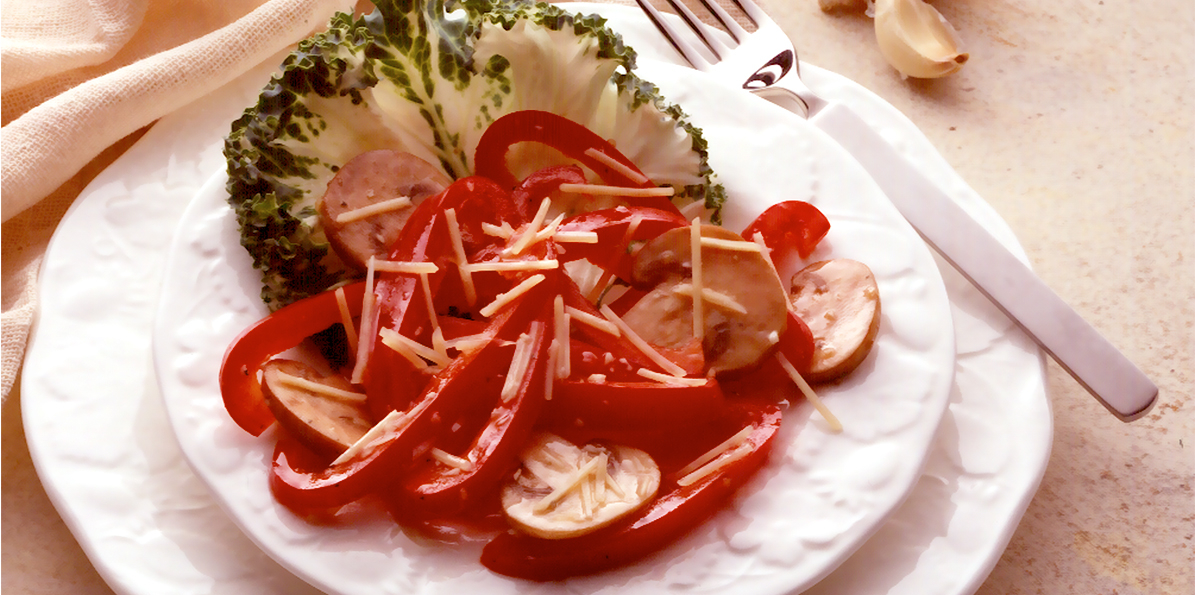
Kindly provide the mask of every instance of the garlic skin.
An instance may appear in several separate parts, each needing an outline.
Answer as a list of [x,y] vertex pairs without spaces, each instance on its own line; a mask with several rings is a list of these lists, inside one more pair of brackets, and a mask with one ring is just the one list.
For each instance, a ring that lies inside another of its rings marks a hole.
[[877,40],[881,52],[889,63],[905,77],[922,78],[939,78],[957,71],[968,59],[969,55],[961,49],[961,42],[955,30],[936,9],[921,0],[875,0],[874,23]]

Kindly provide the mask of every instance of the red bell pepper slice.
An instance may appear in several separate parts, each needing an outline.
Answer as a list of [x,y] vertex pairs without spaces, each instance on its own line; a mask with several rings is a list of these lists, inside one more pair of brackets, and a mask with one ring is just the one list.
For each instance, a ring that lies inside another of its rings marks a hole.
[[[272,466],[270,485],[276,499],[285,506],[300,511],[330,509],[349,503],[392,481],[394,474],[409,468],[440,438],[450,432],[452,420],[464,417],[479,406],[479,398],[485,395],[474,387],[482,378],[493,378],[495,370],[505,369],[509,362],[503,361],[501,341],[491,341],[477,350],[461,354],[442,371],[433,376],[414,406],[405,413],[407,420],[397,428],[387,432],[357,456],[339,464],[313,471],[292,468],[283,451]],[[495,337],[514,337],[542,312],[554,289],[551,282],[542,282],[495,315],[488,327]]]
[[[274,312],[245,329],[232,343],[224,355],[219,378],[220,389],[225,408],[237,425],[252,435],[258,436],[276,421],[267,406],[258,373],[262,365],[271,358],[301,343],[305,338],[341,321],[340,312],[334,291],[328,291],[290,304]],[[365,283],[355,283],[344,288],[351,315],[359,315]]]
[[809,327],[799,316],[790,309],[788,313],[786,330],[781,336],[778,347],[780,351],[799,373],[804,374],[810,370],[815,350],[815,340]]
[[779,263],[783,261],[794,251],[802,258],[807,258],[830,229],[830,223],[821,211],[811,204],[803,201],[790,200],[778,203],[765,210],[742,232],[743,237],[750,240],[757,231],[762,233],[765,243],[773,252],[773,260]]
[[653,430],[667,425],[690,427],[706,424],[726,413],[727,402],[717,380],[710,379],[702,386],[672,386],[653,381],[596,383],[579,378],[560,381],[554,387],[552,400],[547,402],[542,417],[542,423],[550,427],[580,427],[599,435],[607,431],[626,431]]
[[625,521],[580,537],[556,540],[548,540],[511,532],[500,534],[483,547],[481,563],[494,572],[512,577],[540,581],[556,580],[597,572],[638,560],[674,541],[717,512],[731,495],[764,465],[780,425],[781,413],[777,405],[747,401],[739,403],[749,422],[754,429],[747,438],[753,449],[746,455],[688,486],[678,487],[675,476],[666,476],[661,486],[661,493],[643,509]]
[[[633,188],[650,188],[655,186],[637,167],[634,163],[603,138],[582,125],[554,113],[535,110],[523,110],[504,115],[491,123],[478,142],[474,158],[475,173],[493,180],[506,189],[514,189],[519,183],[507,165],[506,155],[511,146],[521,142],[537,142],[553,147],[569,158],[582,164],[594,172],[608,185]],[[676,207],[665,197],[634,198],[636,204],[676,211]],[[643,178],[638,179],[630,177],[605,162],[585,153],[592,148]]]
[[[429,460],[419,469],[407,476],[404,488],[396,489],[391,504],[393,515],[404,520],[420,520],[458,514],[473,504],[473,499],[495,492],[515,467],[521,450],[530,438],[544,403],[547,382],[552,382],[548,367],[552,315],[551,308],[548,303],[536,319],[542,325],[533,345],[529,365],[515,395],[505,402],[500,397],[502,382],[495,380],[485,386],[476,382],[475,390],[491,393],[490,407],[478,407],[478,411],[487,412],[483,426],[463,457],[473,463],[470,469],[457,469]],[[494,379],[505,373],[504,369],[488,377]]]

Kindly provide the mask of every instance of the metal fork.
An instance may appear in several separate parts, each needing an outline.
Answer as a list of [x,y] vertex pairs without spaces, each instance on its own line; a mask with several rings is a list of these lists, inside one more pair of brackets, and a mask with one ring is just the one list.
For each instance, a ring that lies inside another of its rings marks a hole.
[[751,0],[730,0],[744,12],[757,29],[749,33],[717,3],[699,0],[729,34],[735,45],[725,43],[680,0],[667,0],[713,58],[708,58],[699,46],[686,41],[647,0],[635,0],[672,46],[695,68],[768,99],[799,114],[834,139],[858,161],[906,219],[928,243],[1052,357],[1114,415],[1127,422],[1144,416],[1157,400],[1158,387],[1070,307],[990,233],[845,105],[825,101],[805,86],[800,78],[796,50],[786,33]]
[[700,0],[702,4],[731,37],[735,45],[728,45],[712,33],[684,3],[677,0],[666,0],[712,55],[714,60],[708,59],[697,47],[686,42],[648,0],[636,0],[655,26],[690,65],[699,70],[736,81],[743,79],[742,88],[788,108],[806,118],[812,117],[828,104],[804,85],[799,76],[799,63],[795,48],[788,36],[766,13],[750,0],[730,0],[743,12],[756,28],[752,33],[748,31],[720,5],[706,0]]

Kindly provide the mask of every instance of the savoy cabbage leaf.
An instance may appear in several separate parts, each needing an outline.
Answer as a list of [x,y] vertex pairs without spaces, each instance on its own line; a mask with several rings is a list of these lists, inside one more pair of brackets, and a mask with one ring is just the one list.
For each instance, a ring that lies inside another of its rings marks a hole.
[[[382,147],[406,151],[440,167],[451,179],[470,175],[474,149],[489,123],[505,114],[526,108],[550,111],[579,122],[615,144],[655,182],[676,187],[678,205],[698,200],[716,211],[724,197],[706,161],[705,141],[679,108],[666,102],[654,86],[634,75],[635,53],[596,16],[575,15],[557,6],[523,0],[375,0],[376,11],[366,15],[337,14],[324,31],[300,43],[252,106],[234,123],[225,144],[229,178],[227,188],[241,228],[242,241],[263,276],[262,297],[272,309],[343,282],[354,276],[331,251],[318,221],[317,203],[339,166],[360,153]],[[535,154],[526,155],[526,168],[538,167]]]

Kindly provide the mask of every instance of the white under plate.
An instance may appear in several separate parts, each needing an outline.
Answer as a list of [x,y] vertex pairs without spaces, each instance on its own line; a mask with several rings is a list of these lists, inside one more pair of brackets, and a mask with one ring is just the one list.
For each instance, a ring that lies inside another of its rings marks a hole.
[[[52,500],[101,574],[117,592],[133,595],[164,593],[302,593],[315,592],[266,557],[239,532],[181,458],[160,403],[149,363],[149,332],[169,236],[187,200],[223,165],[218,143],[228,124],[264,83],[268,67],[159,122],[134,148],[94,181],[62,223],[48,253],[42,276],[43,308],[26,361],[22,389],[26,432],[38,472]],[[1041,356],[1009,323],[950,271],[943,271],[951,301],[959,350],[950,405],[925,470],[911,497],[854,556],[812,590],[819,592],[957,594],[973,592],[997,560],[1043,473],[1050,446],[1050,414],[1044,393]],[[808,66],[802,69],[814,89],[851,104],[923,166],[926,171],[1015,250],[1016,240],[992,210],[946,165],[915,127],[880,99],[841,77]],[[648,32],[637,13],[607,6],[586,6],[612,16],[619,30]],[[643,54],[661,50],[634,42]]]

